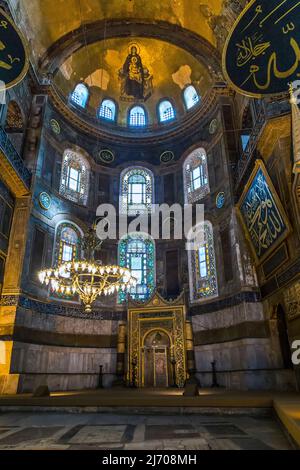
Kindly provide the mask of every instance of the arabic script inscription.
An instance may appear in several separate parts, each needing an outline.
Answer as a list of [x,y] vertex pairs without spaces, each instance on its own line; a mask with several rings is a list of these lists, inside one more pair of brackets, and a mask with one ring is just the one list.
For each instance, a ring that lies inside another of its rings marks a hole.
[[274,94],[287,91],[289,83],[300,78],[300,1],[292,0],[253,0],[244,11],[229,38],[224,51],[224,73],[230,83],[242,93],[254,96],[261,96],[267,94]]
[[280,212],[262,169],[263,168],[259,168],[244,198],[240,208],[244,223],[246,227],[253,246],[258,259],[262,258],[275,244],[283,234],[287,231],[287,227],[283,217]]

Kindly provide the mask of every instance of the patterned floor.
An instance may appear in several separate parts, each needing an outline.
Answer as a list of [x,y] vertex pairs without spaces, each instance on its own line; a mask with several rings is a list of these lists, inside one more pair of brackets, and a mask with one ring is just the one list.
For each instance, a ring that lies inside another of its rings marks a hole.
[[270,417],[250,416],[208,416],[204,415],[176,416],[156,416],[97,414],[37,413],[10,412],[0,414],[0,450],[23,449],[58,449],[101,449],[166,450],[230,450],[291,449],[290,445],[282,431],[279,423]]

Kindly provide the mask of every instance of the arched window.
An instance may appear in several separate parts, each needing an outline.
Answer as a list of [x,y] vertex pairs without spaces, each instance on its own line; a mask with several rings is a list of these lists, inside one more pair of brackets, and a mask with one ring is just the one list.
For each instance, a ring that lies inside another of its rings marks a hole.
[[200,98],[194,86],[193,85],[189,85],[183,92],[185,105],[188,110],[195,106],[200,100]]
[[88,162],[84,156],[71,150],[66,150],[63,155],[60,188],[60,194],[61,194],[68,199],[74,202],[86,205],[88,197],[90,167]]
[[[63,222],[58,225],[56,232],[54,256],[54,266],[58,266],[62,263],[71,261],[80,258],[80,243],[82,235],[81,231],[77,226],[70,222]],[[72,293],[70,292],[65,294],[57,293],[51,295],[58,297],[62,297],[68,300],[77,300],[77,296],[72,295]]]
[[159,121],[162,122],[166,122],[174,119],[175,118],[175,114],[174,109],[170,101],[166,100],[163,100],[159,105]]
[[129,125],[133,127],[141,127],[146,125],[146,114],[144,108],[140,106],[135,106],[130,110],[129,115]]
[[55,264],[59,264],[63,262],[71,261],[77,259],[79,255],[79,246],[81,235],[79,228],[72,224],[68,222],[64,222],[59,225],[57,229],[56,238]]
[[205,150],[203,148],[199,148],[192,152],[186,159],[183,166],[184,179],[185,199],[187,203],[192,203],[197,201],[203,198],[203,197],[210,192],[208,176],[207,158]]
[[120,188],[120,203],[121,213],[131,215],[152,213],[152,206],[154,203],[154,178],[151,171],[142,167],[134,167],[123,171],[121,175]]
[[77,84],[74,90],[71,95],[71,101],[77,105],[83,108],[85,108],[86,107],[89,96],[89,92],[88,88],[85,84],[81,83]]
[[199,233],[200,243],[195,242],[193,249],[188,250],[189,266],[190,296],[191,302],[203,300],[210,297],[214,297],[218,295],[217,278],[215,256],[214,244],[213,227],[209,221],[205,221],[203,224],[199,224],[194,230]]
[[[119,266],[129,268],[133,275],[137,280],[137,285],[129,291],[131,298],[141,301],[146,301],[151,295],[155,287],[155,245],[153,239],[148,235],[140,233],[133,233],[120,240],[119,245]],[[126,300],[126,293],[122,292],[119,295],[119,300],[122,302]]]
[[109,99],[104,99],[106,100],[103,100],[99,110],[99,117],[105,119],[109,121],[115,121],[116,117],[116,106],[115,102]]

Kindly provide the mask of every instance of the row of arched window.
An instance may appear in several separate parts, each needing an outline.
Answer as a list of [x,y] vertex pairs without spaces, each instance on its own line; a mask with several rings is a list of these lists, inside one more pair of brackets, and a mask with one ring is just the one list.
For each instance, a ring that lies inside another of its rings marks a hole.
[[[132,270],[138,281],[136,288],[131,290],[131,294],[134,299],[142,301],[148,299],[155,287],[155,244],[150,236],[137,233],[128,235],[119,242],[119,264]],[[207,221],[204,226],[204,242],[195,250],[188,252],[189,260],[190,288],[191,300],[195,301],[216,296],[218,292],[215,259],[213,231],[211,223]],[[147,168],[140,166],[133,166],[122,171],[120,179],[120,211],[129,215],[147,214],[152,212],[154,202],[154,188],[155,182],[153,173]],[[85,157],[77,152],[67,150],[64,155],[62,169],[60,190],[61,194],[73,201],[86,204],[88,195],[90,167]],[[197,148],[186,159],[183,166],[185,197],[186,203],[192,203],[201,199],[210,192],[208,175],[207,156],[204,148]],[[68,261],[78,255],[80,233],[78,229],[62,225],[58,232],[57,253],[56,261]],[[125,300],[124,295],[120,293],[120,301]]]
[[[143,127],[147,125],[147,112],[143,105],[135,105],[129,109],[128,116],[128,125],[131,127]],[[117,106],[114,100],[110,99],[104,99],[99,108],[97,113],[97,117],[111,122],[116,122],[117,118]],[[86,108],[89,97],[89,88],[83,83],[78,83],[70,96],[70,101],[82,108]],[[164,99],[158,104],[158,119],[160,123],[170,122],[176,118],[176,112],[174,107],[170,100]],[[193,85],[188,85],[183,92],[183,98],[187,110],[189,110],[200,102],[200,97]]]
[[[155,243],[151,236],[138,232],[134,232],[129,234],[121,239],[118,246],[118,265],[129,268],[137,280],[137,285],[131,288],[129,294],[134,300],[143,301],[147,301],[154,291],[156,283],[156,266]],[[195,302],[207,299],[218,295],[216,262],[215,257],[213,228],[210,221],[206,221],[196,227],[196,231],[201,230],[204,235],[201,242],[194,251],[188,251],[189,271],[190,295],[191,302]],[[56,234],[56,238],[55,263],[68,262],[80,257],[80,239],[82,235],[81,229],[71,222],[63,222],[57,227]],[[119,293],[119,302],[124,302],[126,299],[126,293]]]
[[[130,215],[146,214],[152,212],[152,207],[154,203],[154,190],[155,180],[152,171],[147,168],[140,166],[134,166],[124,170],[121,174],[120,183],[120,207],[121,213],[126,213]],[[89,190],[90,172],[90,166],[86,157],[80,153],[72,150],[66,150],[63,156],[60,186],[60,194],[72,201],[83,205],[87,204]],[[186,159],[183,165],[183,174],[185,198],[185,203],[193,203],[199,201],[208,194],[210,190],[208,173],[207,156],[204,148],[198,148],[191,153]]]

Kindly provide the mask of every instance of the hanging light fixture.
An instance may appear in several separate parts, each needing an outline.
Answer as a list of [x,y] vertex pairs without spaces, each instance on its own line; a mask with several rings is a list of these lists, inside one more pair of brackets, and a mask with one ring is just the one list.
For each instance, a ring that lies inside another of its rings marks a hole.
[[132,275],[129,269],[114,265],[102,265],[102,261],[95,261],[95,252],[101,248],[102,242],[98,239],[96,234],[95,225],[84,235],[81,244],[84,255],[83,259],[70,261],[61,263],[56,267],[43,270],[39,273],[39,281],[49,287],[52,292],[67,295],[78,295],[84,305],[86,313],[92,313],[92,305],[99,296],[106,295],[111,295],[121,290],[125,291],[135,286],[138,281]]

